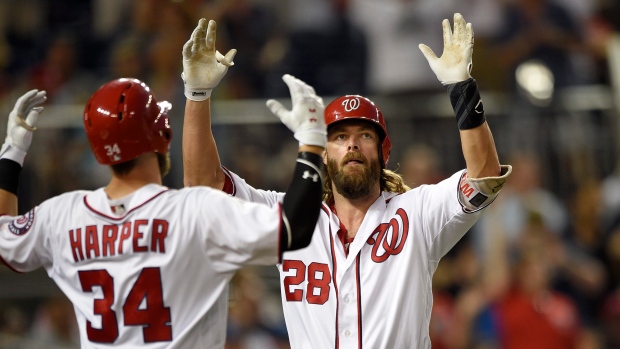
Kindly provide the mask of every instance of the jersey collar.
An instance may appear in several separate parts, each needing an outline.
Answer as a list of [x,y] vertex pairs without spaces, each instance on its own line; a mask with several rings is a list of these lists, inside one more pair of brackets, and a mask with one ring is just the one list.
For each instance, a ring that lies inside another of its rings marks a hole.
[[105,192],[104,188],[100,188],[87,194],[84,198],[85,205],[92,211],[97,214],[113,220],[121,220],[130,213],[150,201],[169,189],[167,187],[155,184],[149,184],[142,187],[131,194],[119,199],[110,200]]

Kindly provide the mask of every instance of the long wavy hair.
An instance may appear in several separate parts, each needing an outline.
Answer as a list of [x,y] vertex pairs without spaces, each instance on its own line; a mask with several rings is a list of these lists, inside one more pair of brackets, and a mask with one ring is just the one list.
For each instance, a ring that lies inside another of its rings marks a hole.
[[[380,190],[392,193],[403,193],[411,189],[410,187],[406,185],[401,175],[388,169],[382,168],[380,176]],[[326,166],[325,165],[323,170],[324,176],[323,201],[330,206],[334,204],[334,196],[332,188],[332,180],[329,174]]]

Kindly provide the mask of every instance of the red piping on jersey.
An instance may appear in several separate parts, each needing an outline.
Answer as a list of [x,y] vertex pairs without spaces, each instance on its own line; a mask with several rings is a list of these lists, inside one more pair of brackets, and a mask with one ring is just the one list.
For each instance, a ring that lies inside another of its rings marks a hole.
[[[354,241],[354,238],[346,238],[347,233],[348,233],[347,229],[339,219],[339,229],[336,234],[341,243],[342,244],[345,255],[345,257],[348,257],[348,251],[349,253],[348,245]],[[337,212],[334,205],[333,207],[333,205],[328,208],[337,216]],[[331,224],[330,226],[330,235],[331,233]]]
[[330,216],[330,212],[325,203],[323,203],[321,207],[321,208],[327,215],[329,219]]
[[344,223],[340,222],[340,227],[337,233],[338,238],[340,241],[343,247],[344,251],[346,257],[348,257],[349,249],[350,244],[354,241],[354,238],[346,238],[346,236],[348,232],[346,228],[343,224]]
[[339,306],[338,287],[336,281],[337,267],[337,263],[335,255],[335,242],[332,235],[331,230],[331,223],[330,225],[330,229],[329,233],[331,246],[332,260],[333,267],[332,268],[332,279],[336,296],[336,304],[335,339],[335,349],[339,349],[339,327],[338,320]]
[[226,175],[224,185],[222,189],[222,191],[232,196],[236,196],[236,188],[231,172],[226,167],[222,166],[221,167],[222,169],[225,175]]
[[87,200],[87,196],[85,195],[83,200],[86,207],[95,213],[99,215],[112,220],[119,221],[125,219],[129,214],[145,205],[156,198],[160,195],[169,190],[169,188],[158,193],[143,203],[126,212],[123,216],[118,218],[109,216],[100,212],[96,210],[88,204]]
[[[362,349],[363,346],[362,341],[363,336],[362,315],[361,290],[360,269],[360,253],[357,254],[356,261],[356,278],[358,321],[358,349]],[[335,243],[330,224],[330,237],[333,269],[332,276],[336,297],[337,306],[336,309],[336,325],[335,348],[339,349],[339,333],[338,316],[339,306],[338,287],[336,282],[337,266],[335,255]],[[352,242],[353,238],[349,241],[345,238],[346,234],[346,227],[340,222],[340,228],[338,232],[338,237],[341,241],[346,255],[348,255],[348,250],[344,247],[346,242]],[[329,211],[325,205],[321,208],[329,215]],[[329,207],[333,213],[336,214],[335,206]],[[393,197],[385,200],[386,205],[390,202]]]
[[362,317],[361,294],[360,271],[360,257],[361,253],[358,253],[356,260],[356,274],[357,292],[357,296],[358,318],[358,349],[362,349]]

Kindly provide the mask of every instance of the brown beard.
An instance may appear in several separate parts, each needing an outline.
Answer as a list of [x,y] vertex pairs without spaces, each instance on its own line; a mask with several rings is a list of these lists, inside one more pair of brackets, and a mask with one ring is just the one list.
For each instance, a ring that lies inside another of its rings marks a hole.
[[363,171],[350,174],[344,174],[344,164],[353,158],[363,159],[365,164],[369,161],[360,153],[350,153],[342,160],[343,166],[339,169],[335,160],[327,159],[327,170],[337,192],[347,199],[351,200],[355,200],[367,197],[370,195],[373,188],[380,179],[381,167],[378,160],[372,160],[369,167],[364,166]]

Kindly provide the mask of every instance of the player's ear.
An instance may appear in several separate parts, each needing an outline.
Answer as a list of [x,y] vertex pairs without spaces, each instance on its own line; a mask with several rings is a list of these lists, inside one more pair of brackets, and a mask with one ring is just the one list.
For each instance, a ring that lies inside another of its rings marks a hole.
[[323,161],[324,165],[327,165],[327,152],[325,149],[323,152]]

